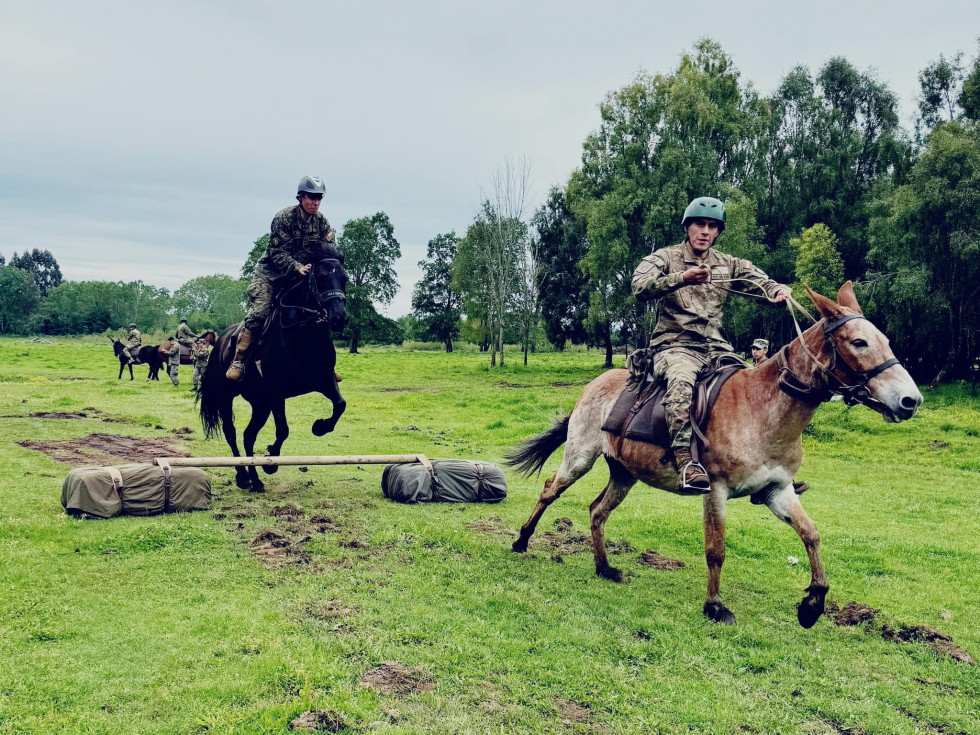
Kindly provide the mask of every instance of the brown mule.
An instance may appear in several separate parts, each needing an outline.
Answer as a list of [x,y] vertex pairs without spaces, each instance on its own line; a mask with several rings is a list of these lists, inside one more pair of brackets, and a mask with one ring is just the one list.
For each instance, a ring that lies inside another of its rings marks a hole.
[[[724,384],[713,410],[707,431],[710,448],[701,459],[712,483],[703,503],[708,583],[704,614],[716,622],[735,623],[719,594],[721,569],[725,558],[725,510],[728,499],[747,496],[767,505],[774,515],[793,527],[804,544],[811,567],[811,583],[796,611],[800,625],[809,629],[822,614],[828,586],[820,554],[818,530],[802,507],[793,479],[802,461],[801,435],[821,403],[838,392],[850,403],[862,403],[882,414],[886,421],[899,422],[912,417],[923,399],[913,380],[892,354],[886,337],[862,315],[849,281],[839,290],[837,302],[809,292],[823,319],[758,368],[739,372]],[[526,475],[540,470],[549,456],[565,443],[564,458],[555,475],[546,481],[538,502],[513,545],[513,551],[524,552],[542,514],[566,489],[588,472],[601,454],[609,465],[610,480],[589,509],[597,575],[619,582],[623,573],[609,565],[604,545],[604,526],[611,512],[623,501],[637,480],[666,491],[678,491],[678,476],[672,462],[664,461],[668,448],[615,437],[600,429],[626,383],[627,370],[609,370],[586,386],[571,414],[558,421],[551,429],[522,443],[507,460]]]

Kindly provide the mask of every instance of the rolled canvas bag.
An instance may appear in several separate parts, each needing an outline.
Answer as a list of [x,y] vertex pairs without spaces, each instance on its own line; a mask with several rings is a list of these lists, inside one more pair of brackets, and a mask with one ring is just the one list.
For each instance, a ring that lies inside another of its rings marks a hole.
[[507,484],[503,472],[495,465],[483,462],[455,459],[433,459],[426,462],[390,465],[386,466],[382,478],[382,488],[384,496],[401,503],[437,502],[496,503],[506,498]]
[[114,467],[81,467],[72,470],[64,481],[62,492],[62,505],[70,515],[108,518],[118,515],[132,515],[145,516],[171,512],[180,512],[209,509],[211,501],[211,485],[207,474],[199,468],[187,467],[165,467],[143,464],[128,464]]

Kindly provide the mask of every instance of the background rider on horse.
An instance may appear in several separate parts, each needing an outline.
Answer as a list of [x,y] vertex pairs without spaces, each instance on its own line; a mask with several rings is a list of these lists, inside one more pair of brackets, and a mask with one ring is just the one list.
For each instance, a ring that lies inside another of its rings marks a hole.
[[[723,310],[729,289],[743,291],[760,290],[771,303],[782,303],[791,295],[790,288],[771,279],[751,262],[716,250],[712,247],[725,228],[725,205],[719,199],[701,196],[693,200],[684,211],[682,223],[686,239],[679,244],[660,249],[643,259],[635,271],[632,280],[633,293],[636,299],[658,299],[658,317],[650,344],[653,355],[653,371],[656,379],[667,379],[664,408],[677,470],[684,489],[708,493],[710,482],[705,469],[692,460],[690,410],[694,386],[699,370],[712,359],[724,354],[734,354],[734,349],[722,333]],[[712,280],[725,282],[726,288],[715,288],[710,285]]]
[[314,256],[325,244],[335,248],[336,236],[329,222],[318,210],[326,189],[320,177],[304,176],[298,183],[296,198],[300,204],[285,208],[276,214],[272,222],[269,244],[266,251],[256,264],[255,272],[247,290],[251,306],[244,320],[244,326],[237,338],[234,360],[226,371],[227,379],[239,381],[244,373],[244,358],[254,336],[261,336],[261,330],[270,311],[273,299],[280,289],[297,275],[306,276],[311,269]]
[[136,363],[135,356],[141,346],[141,334],[137,328],[136,322],[129,325],[129,332],[127,340],[124,346],[123,352],[127,359],[127,364],[131,365]]

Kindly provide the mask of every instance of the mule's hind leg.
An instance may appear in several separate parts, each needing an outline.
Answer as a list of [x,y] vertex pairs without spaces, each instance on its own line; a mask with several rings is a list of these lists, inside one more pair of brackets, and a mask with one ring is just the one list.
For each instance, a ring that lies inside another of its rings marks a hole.
[[604,525],[611,513],[626,497],[637,480],[619,461],[606,457],[610,472],[610,477],[606,486],[590,507],[591,530],[597,575],[618,583],[622,582],[622,574],[620,570],[609,566],[604,543]]
[[[218,410],[220,415],[222,431],[228,445],[234,457],[240,457],[241,453],[238,444],[232,402],[233,398],[224,396]],[[245,467],[241,466],[235,466],[237,488],[248,490],[251,486],[251,479]]]
[[554,476],[545,482],[544,488],[534,509],[528,520],[521,528],[518,539],[513,542],[512,550],[521,554],[527,550],[528,542],[535,530],[536,526],[544,512],[562,493],[590,470],[598,457],[599,452],[598,448],[589,447],[584,450],[573,448],[570,443],[566,445],[562,463]]
[[797,615],[800,625],[805,628],[811,628],[823,613],[826,594],[829,588],[823,565],[819,547],[820,541],[817,528],[803,508],[792,484],[780,490],[771,493],[766,501],[767,506],[776,517],[792,526],[796,530],[806,549],[811,569],[811,585],[806,589],[807,596],[797,605]]
[[725,557],[725,517],[727,493],[713,492],[704,497],[705,552],[708,569],[708,581],[707,598],[703,608],[704,615],[714,621],[731,625],[735,623],[735,618],[731,611],[722,603],[719,592],[721,571]]

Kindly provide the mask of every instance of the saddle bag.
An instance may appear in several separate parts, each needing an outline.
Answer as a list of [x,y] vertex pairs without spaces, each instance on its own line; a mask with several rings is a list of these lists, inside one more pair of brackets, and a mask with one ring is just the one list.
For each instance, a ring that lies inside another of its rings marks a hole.
[[106,518],[122,515],[148,516],[164,513],[209,510],[211,502],[211,485],[207,474],[199,468],[187,467],[162,468],[156,465],[128,464],[114,467],[81,467],[72,470],[65,479],[62,490],[62,504],[68,514],[74,516]]
[[480,503],[498,503],[506,497],[507,485],[503,472],[495,465],[483,462],[455,459],[432,459],[425,463],[387,465],[382,476],[382,491],[387,498],[403,503],[437,502]]

